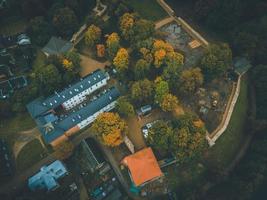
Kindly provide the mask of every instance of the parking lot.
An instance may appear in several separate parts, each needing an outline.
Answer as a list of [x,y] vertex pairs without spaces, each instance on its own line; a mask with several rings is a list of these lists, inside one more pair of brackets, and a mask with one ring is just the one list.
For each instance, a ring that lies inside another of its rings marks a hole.
[[129,118],[126,121],[128,125],[129,129],[129,133],[128,136],[130,140],[131,140],[135,147],[136,152],[137,151],[146,147],[146,144],[143,135],[141,131],[142,126],[143,126],[148,123],[156,120],[159,119],[169,118],[169,114],[165,113],[158,109],[154,109],[149,115],[141,117],[140,118],[136,116]]

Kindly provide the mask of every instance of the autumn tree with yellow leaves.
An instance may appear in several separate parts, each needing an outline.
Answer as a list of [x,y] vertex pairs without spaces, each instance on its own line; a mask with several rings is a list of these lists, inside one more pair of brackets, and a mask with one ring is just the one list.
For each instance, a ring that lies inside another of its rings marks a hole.
[[117,113],[106,112],[101,114],[100,114],[97,118],[93,123],[90,129],[92,133],[94,133],[99,140],[104,144],[108,146],[114,147],[119,145],[123,142],[123,138],[126,133],[127,133],[127,127],[125,121],[123,121]]
[[124,39],[129,40],[132,35],[133,35],[133,31],[132,29],[134,25],[135,18],[133,14],[127,13],[126,13],[120,17],[119,28],[120,28],[121,34],[124,38]]
[[182,93],[189,94],[194,92],[202,85],[204,80],[203,75],[200,68],[194,68],[186,70],[185,70],[181,73],[180,80],[180,90]]
[[91,48],[95,46],[96,44],[96,43],[100,41],[101,33],[101,29],[98,27],[92,24],[88,29],[87,32],[86,31],[84,38],[85,36],[85,44],[89,46]]
[[114,33],[111,34],[107,37],[106,44],[108,55],[110,59],[113,59],[118,51],[120,47],[120,38],[118,34],[114,32]]
[[120,48],[117,53],[114,59],[113,58],[113,63],[116,68],[116,70],[120,73],[124,72],[128,69],[129,61],[129,55],[126,49],[124,48]]
[[162,102],[160,103],[160,107],[161,107],[163,111],[168,112],[173,111],[178,105],[178,101],[177,97],[169,93],[170,94],[166,94],[163,98]]

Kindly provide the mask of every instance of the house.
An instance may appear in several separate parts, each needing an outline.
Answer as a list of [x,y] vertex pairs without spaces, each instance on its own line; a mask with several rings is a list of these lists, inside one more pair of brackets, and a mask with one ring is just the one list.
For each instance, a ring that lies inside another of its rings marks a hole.
[[143,186],[146,184],[163,176],[163,174],[153,152],[151,148],[150,147],[141,150],[135,153],[125,157],[122,161],[122,165],[123,164],[128,167],[130,176],[135,186]]
[[61,39],[56,37],[52,36],[48,43],[44,46],[42,50],[46,56],[53,55],[57,55],[65,53],[69,51],[73,48],[73,44],[72,43]]
[[13,77],[7,80],[0,82],[0,99],[6,99],[10,97],[14,92],[15,89],[19,89],[23,87],[26,87],[28,84],[27,80],[25,76],[19,76],[17,77]]
[[62,178],[67,175],[68,175],[68,172],[64,165],[61,161],[57,160],[47,166],[43,166],[37,174],[36,174],[30,178],[29,177],[28,184],[29,188],[33,191],[37,190],[41,190],[52,191],[58,188],[59,187],[59,183],[56,181],[61,178]]
[[45,141],[53,146],[55,146],[63,141],[66,141],[72,135],[78,131],[92,123],[100,113],[109,111],[115,107],[116,101],[120,94],[118,90],[114,87],[112,87],[102,92],[97,96],[90,97],[92,93],[106,85],[109,78],[109,76],[100,70],[97,70],[80,80],[80,81],[60,92],[55,92],[55,94],[45,99],[39,98],[29,103],[27,106],[28,111],[35,120],[40,131]]

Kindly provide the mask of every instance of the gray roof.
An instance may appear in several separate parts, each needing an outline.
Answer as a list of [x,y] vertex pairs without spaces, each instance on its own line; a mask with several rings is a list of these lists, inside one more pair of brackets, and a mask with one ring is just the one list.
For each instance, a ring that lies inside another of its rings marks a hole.
[[89,117],[114,101],[117,100],[120,95],[120,92],[114,87],[112,87],[98,98],[85,106],[79,109],[78,111],[70,113],[70,114],[56,121],[51,122],[53,123],[54,128],[51,132],[47,133],[46,132],[44,127],[43,127],[46,123],[45,116],[41,116],[35,119],[38,125],[38,127],[42,134],[46,142],[49,143],[51,142],[62,135],[69,129],[75,126],[82,121]]
[[107,75],[102,71],[100,70],[96,70],[82,79],[78,82],[74,84],[60,92],[55,92],[55,94],[45,99],[41,98],[35,100],[29,103],[27,106],[28,111],[29,111],[33,118],[49,110],[57,107],[73,97],[87,89],[106,78]]
[[65,53],[72,49],[73,45],[72,43],[61,39],[56,37],[52,36],[48,43],[46,45],[42,50],[43,52],[48,54],[51,55],[55,55]]

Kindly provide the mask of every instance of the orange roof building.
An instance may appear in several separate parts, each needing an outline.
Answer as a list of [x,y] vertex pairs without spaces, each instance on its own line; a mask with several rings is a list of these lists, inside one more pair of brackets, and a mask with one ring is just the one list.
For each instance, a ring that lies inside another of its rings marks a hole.
[[123,159],[122,162],[125,166],[127,166],[130,172],[132,180],[136,186],[140,186],[148,182],[158,178],[162,176],[163,174],[151,148],[150,147],[139,151],[136,153],[128,156]]

